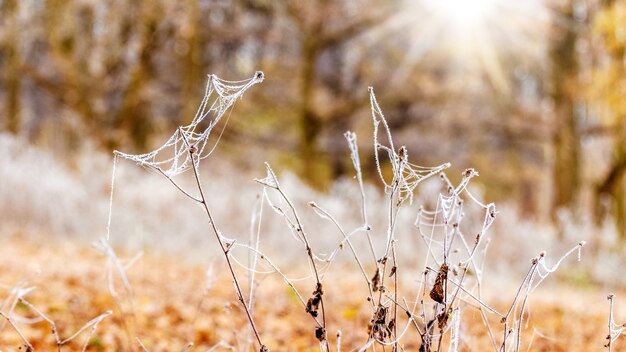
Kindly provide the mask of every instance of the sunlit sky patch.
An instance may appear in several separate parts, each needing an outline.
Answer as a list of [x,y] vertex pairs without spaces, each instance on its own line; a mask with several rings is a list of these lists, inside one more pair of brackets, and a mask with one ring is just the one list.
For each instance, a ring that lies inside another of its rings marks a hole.
[[501,0],[404,0],[392,17],[368,33],[370,38],[375,41],[392,33],[404,33],[406,45],[402,63],[395,72],[394,79],[405,77],[429,54],[437,53],[437,60],[444,60],[450,69],[470,75],[478,74],[486,77],[491,84],[502,91],[508,91],[507,76],[517,65],[523,65],[527,62],[539,62],[546,43],[546,38],[552,14],[545,2],[541,0],[525,0],[521,1]]

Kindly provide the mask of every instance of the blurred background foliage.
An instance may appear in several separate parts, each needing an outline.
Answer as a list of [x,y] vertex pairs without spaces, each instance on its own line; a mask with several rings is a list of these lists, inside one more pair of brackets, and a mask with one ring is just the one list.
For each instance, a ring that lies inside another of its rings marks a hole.
[[223,138],[221,158],[232,160],[239,168],[260,170],[263,158],[288,167],[318,189],[327,190],[335,179],[353,174],[342,132],[353,130],[359,133],[365,172],[372,176],[371,120],[367,87],[373,85],[399,145],[407,145],[413,163],[432,165],[450,161],[459,172],[469,166],[479,170],[485,199],[514,202],[522,216],[539,221],[555,221],[563,208],[601,223],[609,218],[615,219],[618,231],[626,238],[626,0],[406,0],[402,1],[364,0],[179,0],[0,0],[0,129],[69,159],[89,143],[108,153],[113,149],[142,153],[160,144],[174,128],[192,119],[209,72],[231,81],[251,77],[256,70],[265,71],[266,81],[250,91],[238,105]]

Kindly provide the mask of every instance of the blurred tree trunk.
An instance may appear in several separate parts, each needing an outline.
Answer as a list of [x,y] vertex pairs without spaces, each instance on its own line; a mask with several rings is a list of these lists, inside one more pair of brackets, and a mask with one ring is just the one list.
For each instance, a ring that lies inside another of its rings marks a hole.
[[[338,48],[374,25],[383,21],[389,15],[384,12],[366,15],[356,19],[346,20],[345,25],[339,25],[337,29],[329,30],[334,24],[327,23],[333,19],[333,12],[341,11],[341,4],[326,0],[318,2],[312,9],[310,4],[294,1],[289,2],[287,8],[289,14],[293,19],[298,28],[301,51],[301,62],[299,82],[300,92],[300,100],[298,104],[299,122],[299,152],[302,162],[300,175],[314,186],[320,188],[326,187],[334,173],[338,171],[334,169],[334,163],[320,146],[319,141],[322,133],[329,119],[347,119],[361,106],[368,102],[364,99],[360,101],[355,101],[354,96],[349,94],[334,94],[333,99],[334,106],[330,107],[330,111],[322,112],[320,108],[316,107],[314,102],[316,92],[325,89],[332,91],[338,87],[330,87],[319,80],[317,69],[318,61],[322,55],[330,50],[341,50]],[[339,82],[329,82],[330,86]],[[339,66],[332,69],[339,71]]]
[[[77,114],[82,123],[81,127],[86,127],[90,136],[107,149],[116,149],[120,143],[120,137],[116,132],[120,127],[124,127],[128,137],[137,150],[144,150],[151,132],[151,127],[145,89],[154,73],[152,60],[159,46],[157,35],[159,22],[164,14],[159,3],[148,1],[137,2],[123,14],[114,13],[113,16],[122,16],[121,20],[108,24],[119,26],[118,37],[115,42],[119,47],[98,48],[95,38],[93,9],[80,3],[56,0],[44,8],[42,16],[42,28],[48,34],[45,38],[46,57],[49,61],[51,69],[43,71],[38,65],[26,62],[22,65],[24,75],[32,79],[37,86],[45,90],[60,103]],[[100,58],[103,70],[92,70],[91,53],[102,48],[104,57]],[[72,137],[70,131],[76,127],[68,123],[66,137]],[[111,99],[111,87],[117,94],[117,98]],[[104,108],[96,109],[97,103],[104,104]],[[74,132],[79,135],[84,132],[79,130]],[[75,138],[65,138],[69,143]],[[115,75],[116,79],[109,77]]]
[[[626,240],[626,117],[623,113],[624,107],[619,105],[625,104],[622,96],[619,102],[607,105],[614,111],[616,116],[615,121],[616,125],[610,127],[614,135],[613,155],[607,172],[594,189],[594,208],[596,223],[600,224],[609,214],[613,216],[618,234],[622,242]],[[624,82],[624,66],[623,61],[626,54],[626,46],[618,33],[619,29],[610,26],[603,29],[611,33],[604,33],[605,49],[604,64],[618,68],[613,72],[614,80],[605,88],[619,93]],[[620,12],[615,12],[616,0],[602,0],[599,15],[608,13],[615,17]],[[619,18],[613,18],[612,26],[618,26],[623,23]]]
[[612,164],[607,174],[597,186],[595,190],[596,204],[596,218],[599,223],[610,210],[615,218],[617,230],[622,240],[626,240],[626,189],[625,185],[626,165],[626,140],[621,139],[615,149]]
[[321,187],[323,183],[323,165],[321,152],[317,144],[318,138],[322,130],[322,121],[316,113],[312,105],[314,91],[315,73],[315,67],[320,48],[314,35],[304,37],[302,45],[302,69],[300,83],[302,98],[300,106],[300,154],[304,162],[303,164],[302,175],[308,180],[313,182],[315,186]]
[[115,113],[117,117],[116,120],[121,121],[123,126],[129,131],[132,142],[137,151],[145,151],[148,145],[148,139],[152,132],[152,127],[149,120],[149,104],[145,95],[145,87],[150,83],[150,79],[154,76],[154,68],[152,59],[158,48],[159,41],[157,37],[158,22],[162,15],[162,10],[158,4],[147,0],[140,3],[139,17],[142,21],[137,23],[140,41],[140,47],[138,53],[139,57],[135,64],[130,68],[131,79],[125,91],[121,106]]
[[[556,218],[558,208],[572,207],[577,199],[581,179],[580,172],[580,138],[575,107],[575,94],[577,87],[578,63],[576,49],[576,44],[578,35],[576,28],[554,28],[554,36],[551,50],[552,72],[552,90],[551,95],[554,105],[555,121],[553,139],[554,156],[553,185],[554,192],[552,208],[552,217]],[[577,23],[573,13],[576,0],[568,1],[560,14],[568,26]]]
[[20,109],[19,102],[21,89],[19,70],[20,62],[18,50],[18,37],[17,24],[18,18],[17,14],[18,6],[17,0],[5,0],[1,6],[1,13],[5,21],[9,22],[7,25],[7,30],[3,39],[1,51],[5,61],[3,69],[6,93],[5,109],[6,115],[6,129],[13,134],[18,134],[20,126]]
[[185,27],[181,30],[181,35],[185,43],[182,60],[184,61],[182,86],[183,92],[183,102],[182,114],[176,122],[179,126],[193,117],[196,111],[197,107],[195,103],[198,97],[198,82],[205,82],[206,76],[203,70],[204,65],[202,61],[202,49],[206,44],[200,30],[202,27],[202,13],[196,0],[187,1],[189,7],[188,14],[188,22]]

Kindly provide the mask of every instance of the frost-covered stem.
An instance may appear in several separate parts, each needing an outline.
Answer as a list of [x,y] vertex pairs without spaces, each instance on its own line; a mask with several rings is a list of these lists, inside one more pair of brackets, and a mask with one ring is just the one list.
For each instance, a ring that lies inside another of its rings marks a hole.
[[[297,289],[292,281],[274,264],[268,256],[259,250],[255,248],[238,243],[236,246],[244,248],[255,253],[263,260],[272,268],[274,272],[281,276],[283,280],[296,295],[298,299],[304,308],[306,308],[307,304],[301,294]],[[322,325],[318,318],[311,315],[311,317],[320,328]]]
[[612,341],[613,337],[612,335],[613,315],[613,301],[614,295],[610,293],[607,297],[607,298],[609,302],[609,309],[608,330],[608,342],[606,346],[607,347],[609,352],[612,352]]
[[201,203],[201,200],[193,196],[186,191],[179,185],[173,179],[173,178],[168,175],[160,168],[153,168],[156,170],[172,183],[174,186],[186,196],[191,199],[197,202]]
[[[283,191],[277,183],[275,188],[288,205],[292,212],[294,216],[296,223],[297,227],[296,231],[301,234],[301,237],[304,243],[306,248],[307,256],[312,267],[316,282],[316,290],[322,290],[322,286],[320,278],[315,261],[312,250],[308,241],[308,239],[294,205]],[[320,294],[320,303],[322,314],[322,326],[321,326],[324,331],[324,343],[326,347],[327,351],[330,351],[330,345],[329,345],[326,333],[326,318],[323,294]]]
[[356,176],[359,186],[360,193],[361,199],[361,213],[364,224],[367,228],[366,235],[373,259],[375,264],[377,257],[370,233],[370,229],[369,222],[367,216],[367,207],[366,198],[359,155],[358,151],[357,138],[356,133],[348,131],[344,135],[344,136],[348,142],[349,148],[351,152],[351,158],[356,172]]
[[193,171],[200,196],[200,201],[206,213],[211,226],[211,228],[217,240],[224,255],[230,272],[232,277],[238,298],[245,311],[250,324],[257,340],[260,346],[260,350],[263,351],[268,348],[263,344],[253,319],[249,308],[242,294],[242,290],[232,265],[229,254],[229,249],[224,244],[221,238],[218,230],[216,226],[204,194],[203,188],[201,183],[196,165],[194,161],[194,149],[189,144],[187,139],[183,133],[182,135],[187,146],[191,161]]
[[348,245],[359,268],[368,286],[371,303],[374,304],[373,297],[372,283],[368,276],[362,263],[351,241],[348,236],[344,230],[333,216],[325,210],[320,207],[314,202],[310,202],[309,205],[310,206],[318,211],[325,217],[329,219],[337,228],[342,235],[345,241]]
[[[392,254],[394,273],[394,299],[397,303],[398,299],[398,266],[396,252],[395,243],[392,247]],[[397,314],[397,305],[394,305],[394,337],[395,341],[394,346],[394,351],[397,352],[398,350],[398,340],[397,329],[398,325]]]
[[[256,208],[253,213],[250,225],[249,244],[251,246],[258,250],[260,243],[260,237],[261,225],[263,214],[263,210],[264,202],[262,197],[259,202],[258,217],[258,221],[256,221],[256,231],[255,228],[255,220],[257,220]],[[248,302],[251,313],[253,312],[254,306],[254,299],[255,276],[258,257],[257,253],[254,251],[250,251],[248,256],[249,264],[248,264],[252,269],[249,275],[249,298]],[[251,327],[248,332],[249,336],[247,336],[246,341],[245,351],[249,351],[249,344],[251,339],[250,334],[252,334]]]
[[106,317],[111,315],[112,311],[109,310],[93,319],[88,322],[72,335],[67,338],[62,340],[58,334],[58,330],[54,321],[38,309],[32,304],[23,298],[19,297],[19,301],[31,309],[44,320],[50,325],[53,334],[56,342],[58,351],[61,352],[61,347],[65,345],[69,342],[74,339],[87,329],[91,327],[91,329],[82,347],[81,351],[84,352],[88,346],[89,340],[97,328],[99,323]]
[[337,334],[337,352],[341,352],[341,331],[338,331]]
[[27,351],[34,351],[34,348],[22,333],[9,316],[4,314],[5,313],[0,312],[0,317],[3,317],[16,332],[19,335],[23,342],[27,347]]
[[509,315],[511,314],[515,306],[524,286],[534,271],[537,263],[533,263],[529,269],[516,294],[513,301],[506,314],[504,315],[503,320],[508,320]]
[[[388,239],[384,256],[381,258],[383,266],[383,270],[382,270],[380,286],[384,288],[384,283],[386,275],[387,260],[389,255],[390,249],[393,254],[394,266],[396,266],[395,270],[397,270],[397,263],[395,259],[395,240],[394,235],[397,215],[400,207],[397,204],[394,208],[396,194],[398,189],[398,179],[397,176],[389,198],[388,223]],[[395,338],[394,346],[394,350],[398,351],[398,342],[396,338],[397,328],[397,306],[394,304],[394,340]],[[396,273],[394,276],[394,284],[395,300],[397,301],[398,282]],[[383,292],[382,288],[379,292],[379,303],[381,305]]]
[[534,276],[535,271],[538,263],[537,258],[534,258],[531,266],[520,286],[518,290],[510,307],[507,312],[502,318],[501,320],[504,325],[504,335],[503,342],[501,348],[502,351],[506,351],[506,342],[508,338],[508,319],[510,315],[513,311],[517,304],[518,298],[521,293],[523,288],[526,284],[530,285],[529,279]]
[[517,329],[517,334],[516,338],[517,340],[515,352],[519,352],[520,348],[521,340],[521,332],[523,319],[523,315],[525,310],[528,298],[530,294],[532,283],[535,275],[537,271],[537,263],[539,259],[535,260],[530,276],[528,280],[526,293],[524,297],[520,311],[520,315],[518,324]]
[[145,346],[140,339],[140,338],[137,337],[136,340],[143,352],[149,352]]

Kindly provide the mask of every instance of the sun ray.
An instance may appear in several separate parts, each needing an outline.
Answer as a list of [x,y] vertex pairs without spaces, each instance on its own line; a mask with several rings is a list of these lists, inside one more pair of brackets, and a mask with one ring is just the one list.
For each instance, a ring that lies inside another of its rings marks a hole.
[[408,77],[421,62],[434,62],[445,65],[455,72],[477,77],[484,77],[494,89],[503,94],[509,94],[509,77],[512,73],[507,71],[509,67],[540,62],[546,45],[545,34],[549,27],[559,21],[553,9],[549,8],[544,0],[512,1],[502,0],[405,0],[398,7],[396,14],[369,31],[360,39],[370,44],[385,42],[385,38],[391,38],[391,45],[398,45],[403,53],[398,66],[390,79],[391,83],[397,84]]

